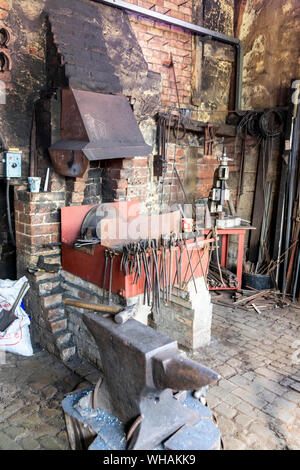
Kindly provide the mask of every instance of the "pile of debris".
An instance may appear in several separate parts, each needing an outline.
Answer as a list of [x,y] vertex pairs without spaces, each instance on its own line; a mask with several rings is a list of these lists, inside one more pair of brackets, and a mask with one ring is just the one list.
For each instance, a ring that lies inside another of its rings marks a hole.
[[252,288],[250,289],[239,289],[233,294],[231,298],[232,302],[227,302],[222,298],[222,294],[217,293],[219,294],[213,299],[213,303],[217,305],[222,305],[227,307],[236,308],[242,309],[248,311],[254,309],[259,315],[269,310],[273,310],[277,308],[283,308],[287,307],[292,303],[287,298],[283,298],[283,294],[279,291],[274,289],[269,289],[259,290]]
[[222,266],[218,263],[211,261],[209,266],[209,270],[207,276],[207,282],[210,287],[215,288],[229,287],[234,289],[238,287],[239,283],[237,277],[233,272]]

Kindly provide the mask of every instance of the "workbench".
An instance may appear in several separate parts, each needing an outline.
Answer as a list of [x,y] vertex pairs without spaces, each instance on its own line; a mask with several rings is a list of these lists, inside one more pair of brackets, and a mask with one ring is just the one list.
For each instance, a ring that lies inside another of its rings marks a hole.
[[[246,226],[242,225],[234,227],[222,229],[217,228],[217,235],[222,236],[221,247],[221,252],[220,263],[222,267],[227,268],[228,261],[229,243],[229,238],[232,234],[238,236],[237,264],[236,269],[236,274],[238,283],[238,287],[235,288],[226,286],[216,287],[210,287],[209,290],[236,290],[242,287],[242,283],[243,263],[244,253],[244,249],[245,235],[247,230],[255,230],[255,227],[251,226]],[[210,229],[204,229],[204,234],[210,233]]]

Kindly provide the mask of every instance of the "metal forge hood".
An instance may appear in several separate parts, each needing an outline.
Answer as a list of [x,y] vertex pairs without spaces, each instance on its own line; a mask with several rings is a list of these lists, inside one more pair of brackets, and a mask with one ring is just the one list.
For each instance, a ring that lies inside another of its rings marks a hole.
[[102,94],[94,92],[72,89],[64,89],[62,93],[61,128],[61,139],[50,147],[49,151],[55,171],[65,176],[82,176],[87,169],[88,161],[114,159],[148,155],[153,149],[146,144],[141,133],[128,100],[125,96],[118,95]]

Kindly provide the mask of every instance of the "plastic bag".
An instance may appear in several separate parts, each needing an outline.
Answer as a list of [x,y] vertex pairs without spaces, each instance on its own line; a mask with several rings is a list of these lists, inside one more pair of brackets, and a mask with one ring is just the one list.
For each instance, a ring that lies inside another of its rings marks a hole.
[[[24,303],[20,301],[18,306],[15,311],[16,319],[6,330],[0,333],[0,351],[5,351],[24,356],[29,356],[33,355],[33,352],[29,330],[30,320],[23,307]],[[10,310],[12,307],[16,299],[19,292],[27,278],[25,276],[16,281],[8,280],[0,280],[0,309]],[[25,295],[30,286],[28,286],[23,295]]]

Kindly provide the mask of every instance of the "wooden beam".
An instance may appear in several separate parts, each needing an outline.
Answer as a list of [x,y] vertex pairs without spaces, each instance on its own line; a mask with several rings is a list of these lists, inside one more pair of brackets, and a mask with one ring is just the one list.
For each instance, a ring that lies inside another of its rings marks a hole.
[[[207,124],[211,124],[215,129],[215,135],[223,136],[228,137],[236,137],[236,126],[220,123],[210,123],[194,120],[188,119],[184,121],[184,125],[187,131],[198,133],[204,133],[205,128]],[[175,115],[172,119],[170,124],[171,128],[175,127],[179,124]],[[163,116],[163,113],[159,113],[158,116]]]

